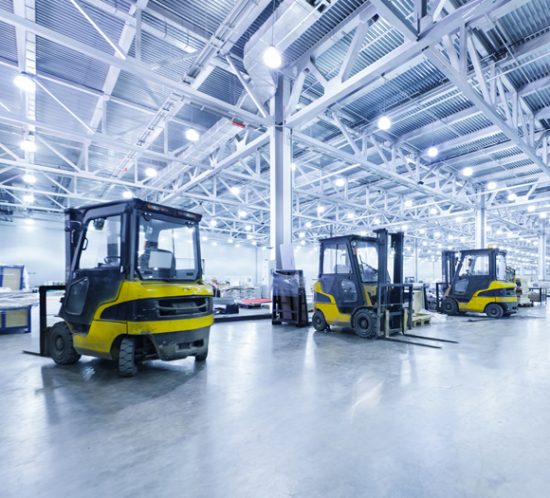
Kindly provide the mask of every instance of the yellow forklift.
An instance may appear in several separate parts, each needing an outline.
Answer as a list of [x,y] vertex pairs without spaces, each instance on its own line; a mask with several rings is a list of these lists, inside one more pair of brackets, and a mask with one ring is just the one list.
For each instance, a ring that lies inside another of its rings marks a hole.
[[135,199],[66,210],[66,285],[59,316],[64,319],[47,328],[45,322],[46,312],[41,309],[41,347],[57,364],[66,365],[76,363],[83,354],[117,361],[120,376],[132,376],[137,374],[137,364],[150,359],[173,360],[192,356],[198,361],[205,361],[208,353],[209,331],[213,321],[212,288],[202,282],[199,228],[201,215]]
[[[388,234],[387,229],[377,229],[374,237],[350,235],[321,239],[319,278],[314,285],[314,312],[312,318],[312,324],[316,331],[328,331],[333,326],[350,328],[360,337],[370,339],[382,339],[440,349],[436,346],[394,338],[398,335],[413,338],[455,343],[454,341],[410,334],[406,332],[412,328],[412,284],[403,284],[403,259],[404,237],[403,233]],[[393,278],[389,278],[388,261],[389,246],[393,252]]]
[[517,312],[518,302],[513,276],[506,264],[506,252],[495,248],[464,250],[458,252],[442,251],[442,270],[443,282],[436,283],[436,295],[439,311],[449,315],[455,315],[466,312],[485,313],[488,317],[497,319]]

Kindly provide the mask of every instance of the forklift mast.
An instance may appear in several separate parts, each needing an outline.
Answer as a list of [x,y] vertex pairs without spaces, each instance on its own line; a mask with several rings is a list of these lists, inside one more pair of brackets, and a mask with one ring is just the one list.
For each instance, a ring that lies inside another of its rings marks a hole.
[[388,283],[388,276],[387,272],[388,264],[388,231],[385,229],[378,229],[373,231],[376,233],[378,254],[378,288],[380,289],[383,285]]
[[83,229],[82,220],[83,218],[81,210],[73,208],[65,210],[65,277],[67,282],[69,281],[72,264],[75,255],[76,249],[80,234]]
[[454,279],[455,274],[457,265],[457,259],[455,251],[448,250],[444,250],[442,253],[442,277],[443,281],[446,285],[450,285]]
[[391,246],[394,251],[394,273],[393,282],[396,284],[403,284],[403,276],[404,272],[403,268],[404,264],[404,232],[398,232],[391,234]]

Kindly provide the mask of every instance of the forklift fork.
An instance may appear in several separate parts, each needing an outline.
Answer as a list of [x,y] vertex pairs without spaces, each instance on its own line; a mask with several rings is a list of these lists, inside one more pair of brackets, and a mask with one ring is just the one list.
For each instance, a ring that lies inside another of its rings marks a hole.
[[391,342],[395,342],[400,343],[424,347],[434,349],[442,349],[442,347],[429,344],[425,344],[417,342],[412,341],[408,341],[391,337],[384,337],[380,338],[385,341]]
[[459,342],[454,340],[445,339],[426,336],[416,335],[415,334],[403,333],[404,336],[409,337],[427,340],[456,344],[459,344]]

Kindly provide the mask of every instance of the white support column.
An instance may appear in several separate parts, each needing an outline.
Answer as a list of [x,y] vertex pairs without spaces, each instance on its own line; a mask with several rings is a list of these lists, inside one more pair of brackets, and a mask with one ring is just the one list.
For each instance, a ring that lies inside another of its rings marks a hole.
[[289,95],[289,80],[279,74],[277,85],[277,91],[271,102],[271,113],[274,117],[274,124],[271,129],[270,142],[270,207],[271,211],[270,228],[270,237],[272,250],[271,257],[276,269],[283,269],[281,246],[288,247],[292,242],[292,180],[291,167],[292,155],[291,132],[285,125],[285,110]]
[[475,248],[486,248],[486,216],[485,195],[481,195],[476,203],[475,214]]
[[546,280],[546,233],[543,225],[539,234],[538,255],[538,268],[537,275],[539,282]]
[[415,283],[419,283],[418,268],[418,239],[416,238],[414,239],[413,254],[413,267],[414,273]]

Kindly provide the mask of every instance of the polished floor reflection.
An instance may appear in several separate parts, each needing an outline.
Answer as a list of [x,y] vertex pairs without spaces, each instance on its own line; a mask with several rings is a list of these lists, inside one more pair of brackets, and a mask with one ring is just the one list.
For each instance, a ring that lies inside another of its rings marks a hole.
[[29,335],[0,335],[0,497],[98,496],[251,497],[428,497],[547,496],[550,483],[550,323],[543,308],[533,308],[507,320],[493,321],[483,318],[453,317],[428,327],[415,329],[415,333],[460,340],[460,344],[445,344],[441,350],[378,341],[368,342],[345,332],[321,333],[290,327],[272,327],[268,321],[219,324],[213,329],[209,359],[205,365],[196,365],[192,359],[172,363],[152,362],[133,379],[120,379],[113,364],[85,357],[74,367],[62,368],[43,358],[20,354],[29,341]]

